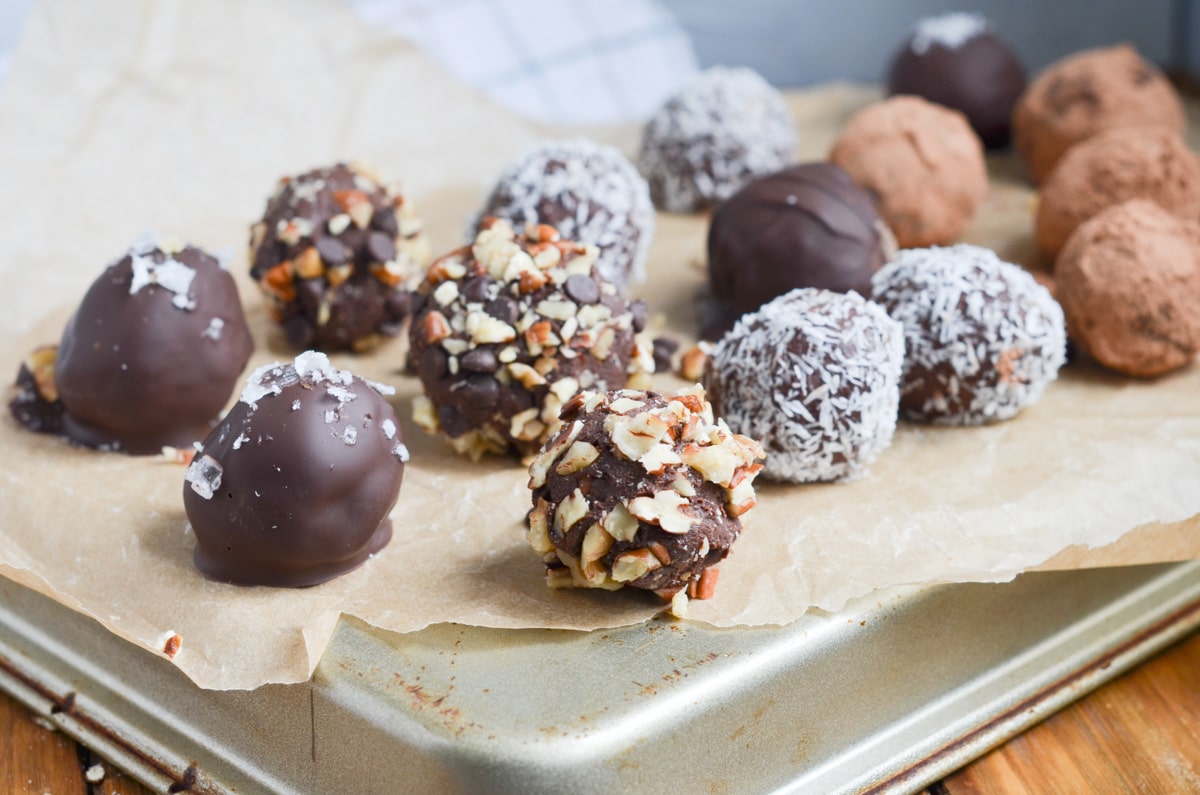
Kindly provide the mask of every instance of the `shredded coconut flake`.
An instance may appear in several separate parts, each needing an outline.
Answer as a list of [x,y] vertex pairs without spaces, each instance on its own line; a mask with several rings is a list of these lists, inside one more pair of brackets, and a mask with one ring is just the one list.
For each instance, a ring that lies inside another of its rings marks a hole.
[[185,481],[189,483],[193,491],[203,499],[210,500],[220,487],[224,468],[211,455],[203,454],[195,457],[185,473]]
[[964,12],[952,12],[925,18],[917,22],[913,27],[910,48],[915,54],[921,55],[927,52],[935,44],[950,49],[957,49],[974,37],[987,31],[991,25],[983,15]]

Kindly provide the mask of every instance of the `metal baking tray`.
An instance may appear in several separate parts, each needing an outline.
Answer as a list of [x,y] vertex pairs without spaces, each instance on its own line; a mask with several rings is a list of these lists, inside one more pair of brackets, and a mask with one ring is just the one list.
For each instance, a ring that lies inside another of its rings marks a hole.
[[312,679],[305,684],[267,686],[251,692],[200,691],[166,661],[111,635],[92,621],[10,581],[0,581],[0,685],[64,732],[83,742],[157,791],[238,792],[632,793],[658,791],[741,793],[909,792],[921,789],[1200,625],[1200,560],[1188,563],[1025,575],[1003,585],[967,584],[891,589],[857,601],[839,613],[811,613],[789,626],[726,630],[666,619],[610,631],[494,630],[443,624],[405,635],[379,631],[353,620],[342,620]]

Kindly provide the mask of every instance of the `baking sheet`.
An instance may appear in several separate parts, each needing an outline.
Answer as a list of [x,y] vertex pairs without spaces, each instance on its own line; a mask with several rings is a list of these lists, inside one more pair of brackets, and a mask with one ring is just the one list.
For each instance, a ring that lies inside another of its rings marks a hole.
[[[488,183],[507,161],[548,132],[513,120],[449,79],[403,43],[366,28],[333,2],[164,4],[129,0],[99,9],[53,1],[37,5],[0,103],[0,161],[12,196],[0,223],[10,254],[1,267],[13,299],[0,367],[11,373],[30,346],[55,339],[67,311],[102,266],[148,226],[212,247],[235,244],[234,266],[260,348],[250,366],[288,355],[247,279],[241,242],[276,177],[345,156],[375,162],[386,175],[403,177],[426,217],[435,250],[453,248]],[[189,564],[193,543],[181,509],[182,469],[161,462],[80,451],[0,423],[0,496],[7,510],[0,534],[0,573],[95,618],[109,630],[155,652],[173,632],[184,642],[173,662],[202,687],[224,689],[308,679],[343,612],[384,628],[405,632],[448,621],[485,627],[590,629],[641,623],[661,607],[643,594],[548,591],[519,527],[528,500],[521,468],[501,459],[471,465],[407,420],[415,383],[399,374],[404,342],[398,340],[366,358],[338,357],[337,364],[398,387],[395,401],[413,457],[395,516],[398,532],[391,546],[367,566],[332,583],[298,592],[238,588],[202,581]],[[733,555],[724,566],[716,600],[692,604],[692,618],[715,626],[788,625],[814,607],[832,610],[872,590],[904,583],[1005,580],[1035,565],[1123,564],[1200,555],[1200,373],[1195,369],[1151,383],[1131,383],[1077,366],[1017,420],[981,430],[904,427],[868,477],[850,484],[792,487],[765,484]],[[685,338],[695,327],[694,291],[702,282],[703,218],[660,216],[645,287],[658,327]],[[1030,249],[1030,192],[1006,160],[997,160],[989,202],[967,238],[1036,266]],[[833,86],[792,96],[805,158],[821,157],[847,115],[877,95],[870,88]],[[599,131],[629,149],[637,130]],[[1146,536],[1166,537],[1164,546],[1141,545]]]

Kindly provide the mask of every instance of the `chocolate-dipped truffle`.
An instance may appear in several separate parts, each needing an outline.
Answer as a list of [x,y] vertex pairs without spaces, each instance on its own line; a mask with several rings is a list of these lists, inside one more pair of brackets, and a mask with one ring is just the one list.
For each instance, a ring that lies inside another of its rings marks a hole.
[[529,465],[533,507],[528,516],[527,540],[547,565],[547,583],[555,587],[619,588],[625,586],[650,590],[672,600],[672,610],[680,615],[688,597],[709,598],[716,583],[716,565],[725,558],[741,530],[740,517],[755,504],[753,483],[763,451],[756,441],[731,433],[721,420],[716,420],[700,386],[671,395],[629,390],[579,393],[562,408],[562,426]]
[[1072,341],[1093,360],[1117,372],[1136,377],[1154,377],[1185,367],[1200,353],[1200,221],[1177,218],[1149,200],[1137,199],[1111,206],[1076,228],[1056,262],[1055,281]]
[[508,221],[519,231],[529,224],[545,224],[555,227],[563,238],[597,246],[600,252],[595,269],[601,277],[621,287],[644,279],[646,253],[653,235],[655,218],[646,182],[619,150],[583,139],[548,142],[526,153],[501,176],[485,204],[483,217],[498,217]]
[[917,23],[891,62],[887,77],[888,95],[915,95],[963,113],[987,149],[1006,148],[1010,139],[1010,122],[1014,106],[1026,85],[1024,68],[1008,44],[998,36],[987,19],[977,14],[954,12],[926,18]]
[[843,294],[809,288],[790,291],[740,319],[732,331],[713,347],[705,379],[715,411],[727,421],[732,431],[760,440],[766,453],[764,477],[791,482],[833,481],[859,476],[891,442],[895,431],[904,348],[903,328],[880,307],[853,293]]
[[1062,309],[1045,288],[1022,268],[1002,261],[991,250],[965,244],[952,247],[904,250],[874,276],[872,298],[903,324],[906,350],[901,386],[900,410],[904,418],[947,425],[980,425],[1010,418],[1039,399],[1049,383],[1054,380],[1065,359],[1065,329]]
[[796,145],[795,123],[781,94],[755,72],[746,68],[713,67],[702,73],[664,104],[644,128],[638,166],[648,181],[654,204],[665,211],[683,213],[705,209],[730,196],[753,178],[779,170],[793,161]]
[[740,316],[795,288],[810,287],[869,295],[871,277],[895,251],[895,241],[875,210],[870,198],[839,166],[829,163],[811,163],[795,166],[753,181],[715,209],[708,233],[708,276],[716,311],[708,313],[702,332],[706,338],[717,339]]
[[409,311],[410,292],[419,280],[430,253],[429,244],[411,201],[381,184],[377,177],[362,166],[340,164],[281,179],[268,203],[262,219],[252,227],[250,245],[251,274],[270,301],[273,317],[281,324],[289,343],[295,348],[366,351],[386,336],[396,335]]
[[300,587],[318,584],[355,568],[386,545],[393,534],[389,513],[396,503],[408,454],[393,410],[383,395],[394,391],[334,368],[324,354],[307,351],[290,363],[275,363],[259,368],[248,380],[240,399],[203,443],[186,472],[182,499],[196,539],[195,565],[208,578],[238,584]]
[[845,169],[874,199],[880,214],[892,231],[900,248],[946,244],[958,240],[987,196],[988,184],[982,145],[962,114],[916,97],[899,96],[871,105],[855,114],[843,130],[830,153],[830,160]]
[[148,237],[135,243],[126,255],[109,265],[91,286],[65,327],[58,347],[40,348],[26,361],[10,411],[30,430],[62,435],[80,445],[135,454],[159,453],[164,446],[187,447],[207,435],[232,393],[253,348],[234,280],[215,257],[177,240]]
[[1147,198],[1182,219],[1200,218],[1200,158],[1193,154],[1179,135],[1167,127],[1127,126],[1101,132],[1074,146],[1064,155],[1040,190],[1036,221],[1036,237],[1041,248],[1051,257],[1056,256],[1072,232],[1081,224],[1107,207],[1135,198]]
[[444,432],[454,449],[477,459],[487,452],[532,454],[557,427],[559,410],[579,389],[613,389],[654,370],[653,343],[641,335],[646,321],[644,304],[627,300],[614,285],[596,274],[597,247],[563,240],[553,228],[542,224],[518,236],[507,222],[489,218],[471,246],[450,253],[431,265],[419,291],[421,305],[410,326],[410,357],[426,393],[414,401],[414,421],[431,433]]
[[1158,69],[1140,56],[1135,49],[1126,44],[1109,48],[1089,50],[1069,56],[1047,67],[1030,85],[1017,104],[1013,118],[1013,143],[1034,182],[1038,184],[1047,178],[1060,158],[1071,146],[1103,130],[1132,125],[1161,125],[1182,133],[1186,122],[1181,102],[1171,85]]

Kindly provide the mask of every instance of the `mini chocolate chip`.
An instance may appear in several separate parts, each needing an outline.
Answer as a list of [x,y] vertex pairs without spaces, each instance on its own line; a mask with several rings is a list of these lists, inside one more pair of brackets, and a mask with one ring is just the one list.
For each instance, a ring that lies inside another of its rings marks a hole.
[[499,363],[495,352],[490,348],[474,348],[463,355],[460,362],[463,369],[474,372],[491,374],[497,370]]
[[461,292],[467,302],[480,303],[487,302],[490,298],[490,289],[495,284],[494,280],[486,276],[477,276],[469,279],[462,284]]
[[462,392],[469,403],[478,406],[490,406],[494,405],[499,395],[499,384],[492,376],[479,373],[475,373],[469,376]]
[[665,337],[657,337],[652,341],[653,349],[653,355],[657,372],[670,372],[672,369],[672,357],[678,350],[680,346],[679,342],[671,338]]
[[463,435],[470,428],[470,424],[467,420],[457,409],[452,406],[446,405],[438,406],[437,412],[440,424],[447,435],[453,438]]
[[398,232],[398,224],[395,212],[388,211],[387,204],[381,206],[376,206],[372,217],[370,226],[387,234],[390,238],[394,238]]
[[645,303],[640,300],[636,300],[630,303],[630,309],[632,316],[632,325],[635,333],[639,333],[645,329],[648,317],[648,311]]
[[488,315],[512,325],[516,323],[519,317],[519,307],[517,302],[507,296],[502,295],[497,298],[489,302],[485,306],[485,310]]
[[568,297],[580,304],[594,304],[600,299],[600,291],[595,281],[589,276],[577,273],[569,277],[564,284],[563,288]]
[[419,369],[424,377],[438,379],[444,377],[448,371],[447,353],[439,346],[426,348],[421,354]]
[[343,263],[348,259],[350,252],[342,242],[335,237],[329,236],[323,236],[315,241],[315,246],[321,258],[326,264],[333,265],[338,265]]
[[303,312],[314,317],[324,294],[325,285],[322,280],[316,279],[300,280],[295,281],[296,293],[296,300]]
[[384,233],[379,231],[372,231],[367,236],[367,249],[368,253],[374,261],[383,262],[389,262],[395,257],[396,251],[394,242],[391,237]]

